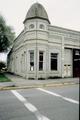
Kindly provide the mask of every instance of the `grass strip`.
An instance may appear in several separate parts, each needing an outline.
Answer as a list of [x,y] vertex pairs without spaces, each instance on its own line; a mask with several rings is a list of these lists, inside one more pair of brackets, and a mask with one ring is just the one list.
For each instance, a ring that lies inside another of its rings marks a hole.
[[0,73],[0,82],[11,82],[11,80],[6,77],[3,73]]

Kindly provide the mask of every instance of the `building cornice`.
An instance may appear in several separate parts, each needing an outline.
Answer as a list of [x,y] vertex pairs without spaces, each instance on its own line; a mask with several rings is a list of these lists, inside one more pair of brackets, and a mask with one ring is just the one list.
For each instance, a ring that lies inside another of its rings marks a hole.
[[[78,35],[76,34],[80,35],[80,31],[70,29],[57,26],[49,25],[48,24],[48,29],[51,30],[55,30],[61,32],[67,33],[71,34],[69,33],[76,35]],[[50,29],[51,28],[53,29]]]

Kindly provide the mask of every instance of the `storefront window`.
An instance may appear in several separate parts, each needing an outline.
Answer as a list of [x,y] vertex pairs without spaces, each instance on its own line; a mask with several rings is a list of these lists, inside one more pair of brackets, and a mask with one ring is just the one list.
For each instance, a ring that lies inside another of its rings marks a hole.
[[51,70],[57,70],[57,60],[58,54],[56,53],[51,53]]
[[34,71],[34,51],[30,51],[30,71]]
[[43,52],[41,50],[39,53],[39,71],[42,71],[43,69]]

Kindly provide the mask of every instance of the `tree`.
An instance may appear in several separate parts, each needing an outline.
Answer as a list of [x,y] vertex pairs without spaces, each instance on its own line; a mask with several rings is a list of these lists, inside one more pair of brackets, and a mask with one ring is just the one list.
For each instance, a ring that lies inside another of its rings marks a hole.
[[15,32],[14,32],[12,27],[7,25],[4,18],[0,15],[0,52],[8,51],[8,49],[12,44],[15,38]]

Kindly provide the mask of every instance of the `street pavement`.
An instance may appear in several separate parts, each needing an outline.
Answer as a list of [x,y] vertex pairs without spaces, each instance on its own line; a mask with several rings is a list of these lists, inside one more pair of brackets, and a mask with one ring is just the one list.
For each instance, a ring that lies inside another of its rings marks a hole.
[[11,79],[12,82],[8,82],[0,83],[0,90],[7,89],[12,89],[14,86],[14,89],[21,88],[29,88],[44,87],[52,87],[50,86],[54,87],[57,86],[68,85],[79,84],[79,78],[61,78],[55,79],[41,80],[28,80],[24,78],[19,76],[6,73],[5,75],[10,79]]
[[76,85],[57,87],[41,88],[23,89],[9,90],[5,91],[0,91],[0,120],[79,120],[79,86],[77,83]]

